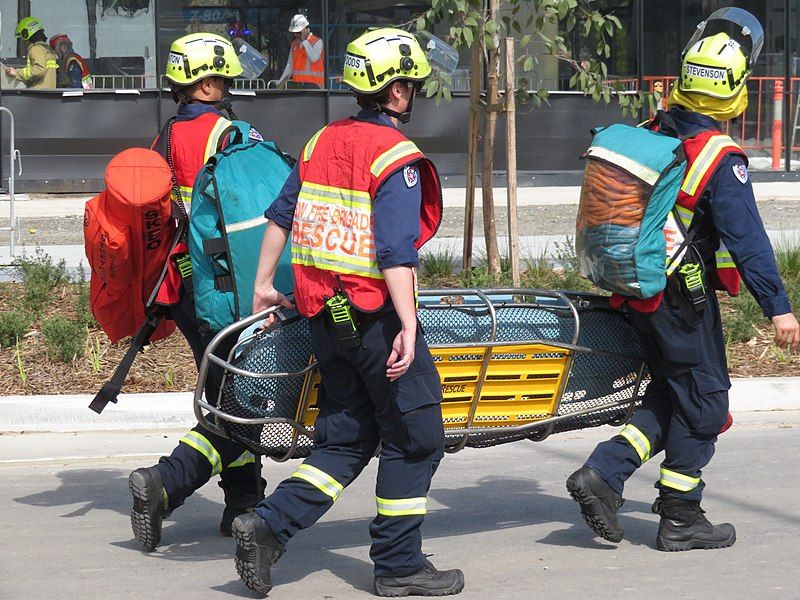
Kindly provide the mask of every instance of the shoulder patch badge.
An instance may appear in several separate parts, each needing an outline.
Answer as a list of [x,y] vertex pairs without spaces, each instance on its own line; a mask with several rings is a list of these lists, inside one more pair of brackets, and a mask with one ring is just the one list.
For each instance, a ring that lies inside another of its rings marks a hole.
[[746,166],[742,164],[736,164],[732,166],[733,172],[737,179],[744,185],[748,180],[749,175]]
[[404,167],[403,173],[405,182],[408,188],[412,188],[418,183],[419,177],[419,172],[416,166],[412,165],[407,165],[409,166]]
[[263,137],[261,135],[256,129],[251,126],[249,133],[249,140],[263,141]]

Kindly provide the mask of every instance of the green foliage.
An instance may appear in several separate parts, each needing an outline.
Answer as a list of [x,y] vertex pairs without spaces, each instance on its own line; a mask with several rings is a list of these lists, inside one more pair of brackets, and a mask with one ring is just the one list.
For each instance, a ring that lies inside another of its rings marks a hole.
[[24,336],[35,320],[35,315],[26,311],[16,310],[9,311],[0,313],[0,347],[9,347],[14,346],[18,339]]
[[727,343],[746,342],[753,338],[757,334],[756,324],[763,321],[763,315],[759,306],[751,294],[745,288],[740,296],[730,299],[731,311],[726,311],[723,315],[723,328]]
[[86,343],[88,332],[85,325],[73,322],[60,315],[56,315],[43,322],[42,327],[48,354],[65,362],[69,362],[78,357],[83,356],[86,349]]
[[65,262],[63,259],[56,262],[38,246],[33,257],[26,255],[20,261],[17,268],[22,279],[24,292],[23,299],[25,309],[33,312],[38,315],[49,305],[53,298],[53,294],[56,289],[69,281]]
[[20,379],[23,389],[27,388],[28,376],[28,371],[24,364],[20,347],[19,338],[17,338],[15,344],[15,356],[16,364],[18,371],[18,375]]
[[90,293],[89,284],[86,278],[86,271],[81,261],[78,268],[78,276],[72,281],[77,287],[75,298],[75,307],[76,321],[85,326],[91,328],[97,324],[91,311],[90,304]]
[[[624,93],[622,84],[608,79],[608,62],[611,56],[611,39],[622,30],[622,24],[614,14],[600,11],[595,0],[500,0],[501,18],[492,20],[483,0],[432,0],[431,8],[416,18],[414,25],[417,30],[425,30],[444,22],[451,23],[446,39],[456,48],[470,48],[477,42],[489,53],[499,51],[500,39],[513,36],[517,41],[517,96],[520,101],[533,101],[537,106],[547,101],[547,91],[539,74],[540,61],[544,57],[554,57],[569,64],[575,71],[570,81],[570,87],[581,91],[595,101],[602,101],[607,104],[615,97],[624,113],[635,114],[646,101],[654,105],[652,94],[639,93],[635,94]],[[449,80],[436,74],[427,82],[426,93],[439,99],[449,99]],[[581,39],[588,48],[574,48],[571,43]]]
[[437,251],[426,251],[420,254],[418,272],[420,283],[425,286],[430,287],[435,287],[443,282],[443,280],[449,280],[453,278],[458,260],[458,256],[454,250],[450,248],[441,248]]
[[581,276],[573,238],[568,235],[565,242],[555,242],[555,259],[550,259],[546,248],[539,256],[528,256],[523,259],[525,270],[522,275],[521,280],[524,287],[548,290],[556,289],[574,291],[594,291],[590,282]]

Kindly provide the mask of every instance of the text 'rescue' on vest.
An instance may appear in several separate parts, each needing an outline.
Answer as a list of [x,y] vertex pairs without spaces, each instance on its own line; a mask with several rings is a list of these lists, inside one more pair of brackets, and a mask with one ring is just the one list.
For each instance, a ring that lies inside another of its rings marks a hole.
[[292,260],[295,277],[295,301],[299,312],[311,318],[324,308],[325,296],[333,296],[333,290],[339,287],[338,277],[353,305],[361,311],[368,312],[379,310],[389,298],[389,292],[377,263],[372,217],[372,209],[377,190],[388,177],[408,164],[416,163],[419,169],[422,198],[420,212],[420,236],[416,243],[417,249],[431,239],[438,229],[442,215],[442,194],[438,174],[434,166],[411,141],[393,127],[351,119],[346,119],[329,124],[312,137],[301,153],[299,167],[301,185],[292,225]]

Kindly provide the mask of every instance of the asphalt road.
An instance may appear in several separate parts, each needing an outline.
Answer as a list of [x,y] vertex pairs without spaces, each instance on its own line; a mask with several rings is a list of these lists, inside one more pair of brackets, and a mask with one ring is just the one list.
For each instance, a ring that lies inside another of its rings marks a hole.
[[[726,550],[663,554],[653,548],[657,517],[649,512],[658,466],[655,459],[629,482],[621,517],[627,536],[618,546],[593,538],[565,491],[564,480],[611,429],[556,435],[540,444],[522,442],[490,449],[468,450],[444,459],[430,493],[429,512],[423,531],[425,549],[440,568],[461,567],[467,576],[463,599],[542,598],[797,598],[797,541],[800,531],[797,499],[800,488],[800,412],[737,414],[737,425],[720,439],[717,455],[705,474],[708,486],[704,505],[710,518],[730,520],[738,527],[738,544]],[[222,501],[220,488],[208,484],[166,523],[162,547],[152,555],[139,552],[132,538],[128,517],[130,501],[125,478],[131,469],[152,463],[159,453],[169,451],[182,432],[152,433],[0,434],[0,539],[4,540],[0,572],[0,597],[11,599],[253,598],[237,577],[232,560],[233,542],[217,534]],[[371,579],[367,526],[374,512],[374,462],[315,527],[297,535],[275,569],[271,599],[345,599],[370,597]],[[269,463],[266,472],[271,488],[296,465]]]

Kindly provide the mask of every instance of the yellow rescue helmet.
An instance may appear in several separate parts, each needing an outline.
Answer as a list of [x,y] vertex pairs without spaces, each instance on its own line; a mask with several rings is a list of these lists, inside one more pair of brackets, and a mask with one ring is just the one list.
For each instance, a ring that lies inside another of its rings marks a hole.
[[681,73],[677,84],[681,92],[702,94],[719,99],[729,99],[736,98],[744,87],[763,46],[763,29],[757,19],[747,11],[733,6],[715,11],[711,16],[698,25],[695,32],[684,49],[681,58]]
[[394,81],[399,80],[423,81],[431,74],[431,68],[425,53],[414,35],[402,30],[393,28],[380,28],[365,33],[349,43],[347,47],[344,62],[343,82],[357,93],[371,94],[381,91]]
[[44,27],[40,20],[34,17],[29,16],[24,18],[19,21],[15,31],[15,35],[25,41],[28,41],[32,35],[39,31],[43,31]]
[[235,78],[242,74],[243,70],[233,46],[230,41],[218,35],[209,33],[194,33],[182,37],[174,41],[171,46],[168,57],[165,76],[171,83],[183,86],[192,84],[206,77],[215,76],[231,79]]

